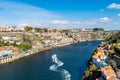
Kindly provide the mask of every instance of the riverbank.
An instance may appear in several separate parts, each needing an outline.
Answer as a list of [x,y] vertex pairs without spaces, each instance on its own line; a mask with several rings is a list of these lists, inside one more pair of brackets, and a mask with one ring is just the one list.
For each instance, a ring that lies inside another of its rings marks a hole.
[[[34,32],[14,32],[16,33],[12,32],[1,32],[0,37],[0,48],[1,46],[0,55],[0,64],[2,64],[6,63],[11,62],[20,58],[31,55],[31,54],[35,54],[41,51],[42,51],[54,48],[55,47],[59,47],[64,46],[75,43],[80,42],[91,41],[104,39],[103,34],[104,33],[100,33],[100,35],[97,34],[100,32],[74,32],[68,31],[70,32],[64,32],[64,29],[63,31],[51,32],[47,31],[49,32],[41,32],[43,33],[36,32],[32,33]],[[4,48],[4,46],[6,46],[9,48]],[[95,36],[97,36],[99,37],[95,37]],[[93,35],[94,37],[93,39]]]
[[[85,70],[87,66],[86,65],[87,62],[90,58],[92,54],[92,53],[101,41],[89,41],[91,42],[86,41],[88,42],[83,42],[77,43],[62,47],[55,48],[35,54],[22,58],[13,62],[8,63],[3,65],[0,65],[0,79],[3,80],[35,80],[39,79],[40,80],[61,80],[62,76],[57,72],[50,71],[49,69],[52,64],[53,64],[52,59],[52,55],[56,53],[58,58],[64,63],[63,67],[60,67],[66,69],[71,75],[72,80],[81,80]],[[5,76],[7,75],[8,77]],[[80,73],[79,71],[80,69]]]
[[[0,60],[0,64],[3,64],[11,62],[19,59],[33,54],[37,54],[37,53],[51,49],[55,48],[69,45],[74,44],[80,42],[86,42],[86,40],[85,40],[83,41],[76,41],[62,44],[58,44],[53,46],[41,47],[43,48],[39,47],[41,48],[33,48],[26,51],[18,52],[18,53],[7,56],[1,57]],[[87,40],[88,41],[96,41],[94,40]],[[98,41],[99,41],[99,40],[98,39]]]
[[[115,44],[111,43],[108,43],[102,42],[96,49],[93,53],[93,54],[91,58],[88,62],[87,68],[85,72],[84,73],[82,80],[97,80],[95,79],[100,80],[118,80],[120,79],[120,75],[119,77],[120,73],[119,64],[114,58],[114,56],[118,54],[118,52],[116,52],[115,48],[116,44],[114,43]],[[118,43],[117,46],[119,45],[120,46]]]
[[59,44],[52,46],[43,47],[41,48],[42,47],[38,48],[33,48],[26,51],[24,51],[14,54],[7,56],[1,57],[0,60],[0,64],[3,64],[11,62],[16,60],[30,55],[39,53],[39,52],[51,49],[59,47],[65,46],[76,43],[78,42],[72,42],[74,43],[70,42],[72,43]]
[[[96,65],[92,60],[92,58],[94,54],[99,46],[93,51],[91,58],[88,60],[87,64],[87,68],[84,72],[82,79],[83,80],[96,80],[96,77],[100,76],[101,75],[99,71],[99,69]],[[97,75],[98,76],[96,76],[96,75]]]

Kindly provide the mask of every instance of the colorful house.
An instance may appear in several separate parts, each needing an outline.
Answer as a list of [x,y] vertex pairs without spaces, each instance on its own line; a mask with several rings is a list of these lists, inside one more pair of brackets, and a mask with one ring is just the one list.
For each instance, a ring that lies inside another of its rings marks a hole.
[[107,57],[104,53],[104,51],[100,49],[100,51],[99,49],[95,55],[93,55],[92,60],[94,62],[100,67],[106,66],[107,65],[105,61],[107,58]]

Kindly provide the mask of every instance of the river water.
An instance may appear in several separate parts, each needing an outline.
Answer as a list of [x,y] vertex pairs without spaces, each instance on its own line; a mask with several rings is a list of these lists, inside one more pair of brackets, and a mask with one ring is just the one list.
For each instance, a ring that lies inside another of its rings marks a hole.
[[[100,41],[86,41],[88,42],[83,42],[70,45],[58,48],[56,48],[49,50],[41,52],[38,54],[32,55],[15,61],[7,64],[1,65],[0,66],[0,80],[81,80],[83,75],[86,68],[87,62],[90,58],[92,54],[92,53],[100,43]],[[54,64],[58,66],[58,62],[57,64],[55,60],[54,62],[53,59],[56,59],[63,64],[56,68],[59,70],[59,71],[55,71],[50,69],[50,66],[54,65]],[[64,74],[60,72],[61,71],[60,70],[64,72],[65,71],[67,72],[66,75],[69,75],[69,79],[63,77]],[[54,54],[58,55],[52,59],[53,54]]]

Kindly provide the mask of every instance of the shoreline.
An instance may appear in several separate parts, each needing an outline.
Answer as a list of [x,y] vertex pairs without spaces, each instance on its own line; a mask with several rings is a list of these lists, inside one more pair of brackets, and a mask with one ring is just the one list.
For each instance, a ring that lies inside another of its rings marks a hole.
[[60,44],[56,44],[58,45],[51,46],[40,48],[34,49],[36,48],[34,48],[27,50],[27,53],[26,51],[20,52],[16,54],[13,55],[0,58],[0,65],[12,62],[14,61],[25,57],[28,56],[39,53],[40,52],[48,50],[55,48],[61,47],[73,44],[78,43],[76,42],[71,42],[73,43]]
[[[27,50],[27,53],[26,51],[20,52],[16,54],[9,56],[1,58],[0,59],[0,65],[4,64],[15,61],[16,60],[23,58],[27,56],[29,56],[33,54],[36,54],[43,51],[49,50],[55,48],[61,47],[73,44],[81,42],[86,42],[86,40],[85,41],[78,41],[66,43],[62,44],[58,44],[53,46],[51,46],[40,48],[34,49],[36,48],[34,48]],[[87,40],[88,41],[96,41],[96,40]],[[99,41],[98,39],[97,42],[98,41]]]
[[90,58],[87,62],[87,66],[86,64],[87,67],[84,72],[83,77],[82,75],[82,80],[88,80],[88,77],[86,77],[85,72],[89,70],[88,67],[89,69],[92,59],[93,56],[95,51],[96,51],[97,48],[99,48],[99,46],[101,43],[95,48],[95,49],[92,53],[91,57]]
[[[91,58],[89,59],[87,63],[87,67],[85,71],[84,72],[83,77],[82,75],[82,80],[90,80],[88,79],[93,80],[93,79],[98,80],[105,80],[103,79],[108,80],[108,79],[113,80],[111,79],[119,80],[119,76],[118,75],[120,71],[117,67],[117,64],[120,64],[118,63],[116,63],[112,57],[115,56],[111,54],[116,53],[112,51],[114,50],[111,50],[111,46],[108,42],[107,44],[103,42],[104,43],[99,44],[99,45],[94,51],[92,54]],[[115,64],[116,68],[112,66],[113,64],[114,66]],[[109,75],[107,74],[112,73]]]

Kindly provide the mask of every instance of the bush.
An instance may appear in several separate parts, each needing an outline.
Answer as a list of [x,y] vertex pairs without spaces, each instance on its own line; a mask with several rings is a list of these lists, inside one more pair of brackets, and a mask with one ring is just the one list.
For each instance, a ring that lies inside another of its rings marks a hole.
[[115,70],[117,67],[117,65],[115,61],[113,60],[109,60],[109,65],[111,65],[111,67]]
[[116,39],[118,40],[115,42],[120,43],[120,39]]
[[30,49],[31,47],[32,46],[28,44],[24,45],[26,44],[21,44],[17,46],[19,47],[18,48],[25,51],[26,50]]

